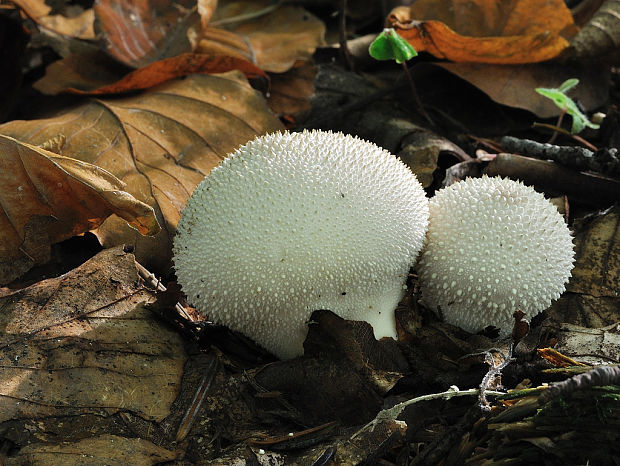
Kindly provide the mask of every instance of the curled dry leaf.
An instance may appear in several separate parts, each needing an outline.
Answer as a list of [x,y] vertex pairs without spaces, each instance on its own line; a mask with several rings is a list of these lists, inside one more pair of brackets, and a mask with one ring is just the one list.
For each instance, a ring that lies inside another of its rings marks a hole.
[[[4,436],[19,446],[34,442],[73,441],[84,437],[125,431],[115,427],[116,414],[134,414],[143,422],[159,423],[170,414],[172,404],[180,391],[183,369],[187,358],[180,335],[155,319],[145,305],[155,301],[155,292],[142,286],[133,255],[126,253],[119,247],[103,251],[87,262],[65,275],[39,282],[31,286],[0,297],[0,429]],[[125,422],[125,429],[133,430],[132,422]]]
[[127,221],[143,235],[156,235],[160,229],[152,208],[129,194],[124,183],[109,172],[95,165],[54,153],[0,134],[0,227],[0,283],[7,283],[18,277],[35,265],[47,262],[52,244],[96,228],[110,215],[115,214]]
[[510,64],[533,63],[553,59],[569,46],[567,39],[577,32],[570,11],[562,0],[553,0],[542,2],[535,0],[515,0],[508,2],[496,0],[477,0],[466,2],[451,0],[418,0],[410,7],[397,7],[389,14],[387,22],[418,51],[426,51],[437,57],[457,62]]
[[78,77],[77,88],[70,86],[66,87],[68,77],[65,71],[68,63],[70,72],[80,69],[71,65],[71,61],[79,60],[79,57],[71,56],[50,65],[46,71],[46,77],[36,83],[38,89],[48,94],[55,94],[59,92],[66,92],[90,95],[117,94],[147,89],[188,74],[199,73],[213,74],[235,70],[241,70],[249,79],[267,75],[262,70],[246,60],[224,55],[215,55],[184,53],[177,56],[157,61],[130,73],[115,82],[98,87],[91,81],[83,80]]
[[134,244],[137,258],[147,267],[167,272],[170,264],[171,242],[181,212],[194,188],[229,152],[259,134],[282,129],[282,125],[269,111],[262,96],[251,88],[241,73],[235,71],[217,75],[192,75],[183,80],[173,81],[140,95],[122,99],[92,100],[65,113],[48,119],[10,122],[0,126],[0,132],[34,144],[40,144],[62,133],[67,138],[60,154],[95,164],[109,171],[126,183],[128,192],[141,201],[153,207],[163,230],[153,238],[141,237],[116,216],[110,217],[96,232],[105,248],[120,244]]

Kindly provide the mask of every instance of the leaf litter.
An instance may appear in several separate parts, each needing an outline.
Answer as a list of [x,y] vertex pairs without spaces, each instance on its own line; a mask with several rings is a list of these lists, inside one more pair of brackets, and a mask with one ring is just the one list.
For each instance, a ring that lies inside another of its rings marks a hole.
[[[0,422],[8,465],[37,461],[52,464],[68,459],[143,464],[158,462],[225,464],[248,462],[255,464],[375,464],[386,459],[401,465],[518,460],[534,463],[553,454],[565,462],[598,448],[589,459],[603,462],[618,443],[607,427],[618,423],[618,395],[614,388],[577,384],[559,400],[541,400],[544,385],[590,368],[591,363],[617,362],[617,288],[613,282],[618,256],[613,239],[616,211],[604,210],[577,226],[578,264],[568,292],[515,341],[514,353],[506,342],[494,341],[492,329],[475,336],[449,326],[409,297],[397,311],[400,341],[375,341],[367,324],[343,321],[327,311],[314,313],[304,358],[277,363],[249,344],[240,352],[242,338],[204,322],[183,320],[199,312],[176,305],[179,291],[163,292],[161,283],[119,248],[106,250],[68,274],[18,290],[0,289],[5,344],[0,372],[1,402],[16,415]],[[182,26],[141,56],[123,60],[137,71],[138,81],[121,67],[110,73],[63,81],[80,62],[94,66],[100,59],[76,53],[47,78],[52,94],[72,87],[104,93],[148,89],[145,93],[78,101],[77,107],[46,119],[3,124],[0,133],[36,147],[45,145],[57,153],[102,167],[127,185],[127,192],[153,209],[163,229],[154,242],[141,238],[114,215],[96,231],[105,245],[129,244],[143,262],[157,272],[169,275],[169,239],[189,192],[230,150],[258,134],[283,127],[238,70],[215,76],[193,76],[163,84],[150,70],[184,58],[164,50],[180,46],[208,53],[200,67],[180,69],[177,74],[225,71],[216,64],[222,52],[232,67],[248,73],[247,62],[274,77],[274,91],[285,97],[271,103],[289,127],[298,128],[324,103],[331,127],[359,133],[411,158],[413,170],[423,170],[429,193],[438,187],[447,166],[462,159],[477,175],[487,166],[507,175],[499,159],[517,154],[490,154],[468,161],[475,150],[467,132],[486,134],[475,118],[488,108],[498,113],[486,115],[493,125],[506,110],[477,96],[464,113],[451,112],[464,102],[457,85],[443,89],[433,73],[414,63],[414,79],[424,76],[433,86],[419,86],[425,106],[441,124],[446,134],[424,136],[430,145],[428,158],[420,164],[415,112],[395,74],[366,73],[354,85],[320,65],[315,75],[308,60],[323,37],[323,23],[304,10],[256,2],[221,2],[218,7],[207,1],[178,10]],[[493,53],[512,55],[517,64],[562,52],[577,31],[560,6],[544,16],[528,2],[476,2],[470,16],[455,7],[455,18],[440,17],[443,27],[429,18],[412,28],[426,32],[458,60],[497,62]],[[588,70],[593,78],[570,73],[579,67],[564,61],[565,74],[554,73],[551,66],[528,65],[519,78],[520,66],[498,71],[477,63],[477,75],[468,63],[441,64],[501,102],[550,115],[526,90],[556,85],[568,78],[578,77],[587,93],[578,97],[590,111],[606,103],[610,81],[599,63]],[[601,179],[584,172],[592,194],[585,194],[555,168],[538,172],[520,161],[517,171],[555,191],[574,190],[562,203],[569,218],[581,215],[580,197],[597,206],[606,204],[610,193],[596,194]],[[149,35],[149,28],[131,31],[131,21],[149,22],[148,1],[124,25],[125,33]],[[54,39],[55,50],[76,50],[75,30]],[[531,38],[557,20],[565,21],[543,41],[535,44]],[[612,33],[612,1],[596,17]],[[347,17],[357,28],[366,18],[355,5]],[[559,358],[545,358],[535,349],[553,346]],[[566,409],[581,413],[580,423],[566,422]],[[490,396],[491,413],[483,414],[483,392]],[[506,31],[526,36],[489,40]],[[378,415],[397,406],[401,417]],[[514,29],[496,30],[505,17]],[[509,131],[525,131],[517,126],[511,113]],[[454,50],[454,43],[469,43],[479,45]],[[501,399],[490,395],[516,387]],[[458,97],[440,102],[448,90]],[[587,366],[565,368],[566,360]],[[366,95],[359,97],[358,89],[369,84]],[[417,9],[429,8],[430,2],[417,2]],[[374,429],[359,429],[377,419]],[[181,342],[178,328],[189,338]]]

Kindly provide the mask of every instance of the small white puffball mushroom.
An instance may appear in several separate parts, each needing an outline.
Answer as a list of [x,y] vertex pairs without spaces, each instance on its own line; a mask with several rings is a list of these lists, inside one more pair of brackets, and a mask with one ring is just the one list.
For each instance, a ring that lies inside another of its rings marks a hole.
[[422,296],[421,302],[427,307],[441,312],[445,321],[473,333],[491,325],[498,327],[503,337],[511,332],[514,321],[513,313],[518,309],[525,313],[528,319],[545,309],[563,292],[574,262],[573,244],[569,229],[555,207],[541,194],[519,182],[497,177],[484,177],[459,182],[439,191],[430,201],[429,227],[426,242],[417,268]]
[[410,170],[391,154],[373,144],[348,135],[319,131],[298,133],[274,133],[257,138],[237,150],[212,171],[195,190],[182,213],[174,243],[174,262],[178,280],[191,303],[213,321],[243,333],[282,359],[303,355],[303,342],[307,333],[307,322],[314,310],[329,309],[345,319],[367,321],[373,326],[375,337],[396,337],[394,310],[403,296],[406,278],[422,246],[428,221],[428,202],[422,187]]

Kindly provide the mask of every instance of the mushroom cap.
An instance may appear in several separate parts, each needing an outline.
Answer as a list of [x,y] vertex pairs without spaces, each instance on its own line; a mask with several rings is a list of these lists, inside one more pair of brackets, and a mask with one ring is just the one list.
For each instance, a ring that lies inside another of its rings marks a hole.
[[396,336],[394,310],[403,296],[406,278],[422,246],[428,221],[428,202],[422,187],[410,170],[390,153],[373,144],[348,135],[319,131],[298,133],[274,133],[259,137],[243,146],[227,158],[200,183],[188,201],[180,219],[173,249],[177,277],[190,303],[215,322],[241,332],[281,358],[291,358],[302,354],[308,321],[313,311],[327,308],[345,319],[367,321],[372,325],[376,337]]
[[484,177],[469,178],[441,190],[430,200],[430,216],[426,242],[417,268],[422,294],[422,303],[427,307],[441,312],[445,321],[473,333],[491,325],[499,328],[502,335],[510,334],[514,321],[513,313],[519,308],[529,318],[548,307],[564,290],[573,266],[574,254],[571,234],[563,218],[552,204],[532,188],[508,179]]

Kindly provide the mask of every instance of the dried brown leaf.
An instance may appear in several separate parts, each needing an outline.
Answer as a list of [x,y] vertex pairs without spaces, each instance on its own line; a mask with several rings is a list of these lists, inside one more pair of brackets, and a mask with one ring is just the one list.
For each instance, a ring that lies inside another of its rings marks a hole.
[[[201,53],[224,53],[232,56],[249,59],[260,68],[266,71],[280,73],[287,71],[298,61],[306,61],[311,58],[317,46],[324,42],[325,27],[323,22],[302,8],[294,6],[281,6],[274,10],[268,1],[254,0],[249,2],[220,2],[210,25],[218,27],[209,27],[202,31],[195,51]],[[246,18],[242,21],[228,23],[233,18]]]
[[126,183],[128,192],[154,209],[163,231],[153,238],[143,238],[117,217],[111,217],[95,232],[106,247],[121,244],[133,244],[139,260],[148,267],[168,271],[171,254],[171,239],[182,210],[194,188],[229,152],[259,134],[282,129],[282,125],[269,111],[262,96],[252,89],[239,71],[216,75],[192,75],[183,80],[173,81],[140,95],[122,99],[92,100],[61,115],[43,120],[9,122],[0,126],[0,132],[34,144],[40,144],[61,134],[67,137],[60,154],[94,164],[112,173]]
[[66,442],[55,444],[34,443],[21,449],[17,455],[6,460],[6,465],[11,466],[29,464],[44,464],[48,466],[64,466],[68,464],[130,464],[134,466],[145,466],[173,461],[179,457],[178,453],[165,449],[145,440],[138,438],[128,438],[106,434],[95,437],[87,438],[70,443]]
[[311,107],[310,99],[314,94],[315,90],[314,85],[314,81],[316,77],[317,71],[316,67],[310,62],[300,63],[286,72],[270,75],[271,83],[268,100],[269,107],[279,116],[285,116],[288,120],[293,120],[309,111]]
[[160,231],[153,209],[126,192],[126,185],[109,172],[89,163],[56,154],[9,137],[0,135],[0,237],[0,283],[7,283],[19,276],[35,265],[47,262],[52,244],[99,227],[108,216],[115,214],[126,220],[142,234],[155,235]]
[[141,285],[133,255],[124,253],[120,247],[104,251],[66,275],[43,281],[24,289],[0,297],[0,416],[0,431],[12,431],[11,440],[21,445],[36,441],[76,440],[85,434],[95,435],[117,431],[113,416],[117,413],[134,413],[144,420],[158,422],[170,414],[171,406],[178,394],[186,356],[180,336],[158,321],[144,305],[155,301],[155,293]]
[[540,62],[554,58],[569,46],[566,37],[574,35],[576,31],[570,12],[562,0],[553,0],[542,2],[535,0],[476,0],[465,2],[454,0],[418,0],[410,7],[398,7],[388,16],[388,22],[418,51],[426,51],[437,57],[457,62],[511,64]]
[[121,62],[129,66],[139,68],[161,59],[172,57],[180,53],[192,51],[186,35],[188,28],[198,20],[195,0],[176,0],[169,2],[163,2],[155,0],[98,0],[94,6],[95,16],[95,31],[102,37],[108,53]]

